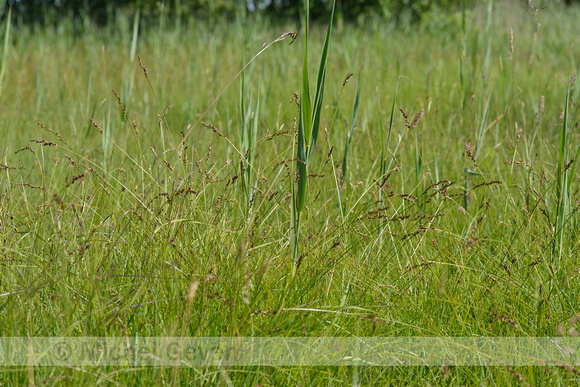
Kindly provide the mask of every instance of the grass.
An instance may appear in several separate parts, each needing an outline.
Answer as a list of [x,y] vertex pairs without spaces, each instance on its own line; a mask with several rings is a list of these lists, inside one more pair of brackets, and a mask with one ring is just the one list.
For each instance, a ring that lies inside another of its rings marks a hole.
[[[263,20],[207,25],[201,22],[177,27],[139,25],[139,17],[120,17],[116,25],[76,35],[70,20],[42,29],[2,24],[2,61],[6,60],[1,98],[0,130],[4,139],[0,176],[0,330],[6,336],[553,336],[562,325],[572,335],[580,298],[578,285],[578,209],[576,163],[579,89],[569,78],[578,68],[575,25],[580,9],[551,5],[535,14],[511,2],[488,3],[451,15],[433,13],[424,25],[400,30],[373,18],[357,27],[334,21],[331,46],[325,43],[328,25],[311,26],[307,39],[277,41],[256,57],[262,46],[300,25],[272,26]],[[0,374],[1,384],[152,384],[190,383],[255,384],[554,384],[577,383],[577,371],[555,367],[335,367],[289,368],[271,367],[167,369],[91,368],[46,368],[4,368]],[[326,65],[309,114],[304,110],[309,84],[304,79],[321,57]],[[309,188],[297,188],[296,174],[303,164]],[[344,81],[355,70],[360,84]],[[242,79],[237,73],[249,61]],[[306,148],[300,152],[301,131]]]

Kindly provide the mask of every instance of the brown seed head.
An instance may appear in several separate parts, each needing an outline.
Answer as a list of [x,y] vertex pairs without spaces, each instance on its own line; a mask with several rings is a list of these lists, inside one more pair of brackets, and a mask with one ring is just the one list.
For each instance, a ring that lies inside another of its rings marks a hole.
[[345,87],[345,85],[349,82],[350,78],[355,74],[353,73],[349,73],[346,77],[343,83],[343,87]]
[[146,78],[148,79],[148,75],[146,67],[142,64],[142,61],[139,55],[138,57],[138,61],[140,66],[143,71]]
[[418,113],[410,127],[409,127],[411,130],[415,128],[419,122],[423,114],[424,110],[425,109],[421,109]]
[[405,112],[402,108],[399,108],[399,109],[403,116],[405,120],[407,128],[408,127],[409,127],[408,115]]

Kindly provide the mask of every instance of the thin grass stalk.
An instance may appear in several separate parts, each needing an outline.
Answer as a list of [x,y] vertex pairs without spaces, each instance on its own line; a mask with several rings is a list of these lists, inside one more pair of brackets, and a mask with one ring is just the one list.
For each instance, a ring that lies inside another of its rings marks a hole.
[[253,162],[256,149],[257,133],[259,124],[260,106],[260,85],[258,85],[257,100],[254,109],[253,108],[254,119],[252,123],[251,133],[251,137],[249,145],[250,145],[249,152],[250,152],[249,156],[249,162],[251,163]]
[[462,91],[464,88],[464,58],[466,54],[466,42],[467,38],[466,27],[466,0],[463,0],[462,15],[462,45],[460,59],[460,67],[459,71],[460,85]]
[[[434,165],[435,181],[436,183],[440,182],[439,174],[439,170],[438,166],[437,157],[435,153],[434,155]],[[435,196],[439,201],[441,194],[438,190]],[[440,222],[440,219],[437,221]]]
[[[184,135],[181,141],[184,143],[204,117],[222,96],[225,92],[239,76],[243,74],[246,69],[249,65],[272,45],[283,40],[289,36],[292,37],[292,43],[296,37],[296,32],[286,32],[268,44],[262,47],[238,72],[218,94],[200,116],[194,124],[190,126],[189,130]],[[149,87],[155,99],[156,104],[161,111],[163,110],[160,101],[154,88],[145,66],[143,65],[140,57],[138,57],[140,66],[142,69]],[[163,114],[160,118],[159,123],[163,149],[166,150],[163,134],[163,130],[162,123],[164,122],[168,125],[166,114]],[[228,144],[233,147],[240,157],[244,157],[244,154],[226,137]],[[173,152],[165,161],[169,162],[178,152]],[[167,126],[167,131],[171,139],[172,140],[170,127]],[[249,168],[256,170],[251,163],[248,163]],[[164,158],[166,157],[163,151]],[[171,146],[175,149],[174,145]]]
[[[382,110],[380,99],[379,96],[379,120],[381,140],[381,148],[380,161],[379,176],[378,183],[379,181],[378,194],[378,213],[381,214],[384,207],[383,196],[383,187],[386,181],[386,149],[388,149],[388,144],[385,148],[384,123],[383,125],[382,116],[380,113]],[[384,228],[384,219],[380,216],[379,235],[379,249],[382,245],[382,236]],[[393,117],[395,103],[393,103],[393,109],[391,113],[391,117],[387,139],[387,143],[390,143],[390,138],[392,126],[392,115]],[[396,100],[397,88],[395,92],[395,100]],[[397,83],[397,87],[398,89],[398,81]]]
[[[423,172],[423,161],[422,146],[415,131],[412,131],[412,133],[415,145],[415,176],[416,180],[415,184],[416,188],[416,195],[419,199],[421,196],[421,194],[424,190],[424,185],[422,176]],[[424,197],[420,201],[419,206],[420,204],[421,214],[423,211],[423,204],[422,204]]]
[[[351,144],[358,113],[360,101],[361,88],[360,75],[359,71],[359,77],[357,83],[357,85],[354,102],[353,101],[352,120],[349,129],[347,133],[347,138],[343,155],[342,170],[340,185],[342,187],[346,179],[347,172],[348,160],[350,154]],[[347,199],[348,201],[348,194],[350,185],[347,184]],[[339,189],[338,195],[342,195],[341,194]]]
[[[489,127],[487,125],[489,113],[489,107],[492,93],[490,93],[486,102],[482,118],[479,126],[476,132],[476,147],[475,152],[472,159],[476,162],[483,146],[485,134]],[[463,208],[467,209],[469,203],[471,184],[471,176],[481,175],[481,173],[476,172],[472,171],[468,168],[464,169],[465,174],[464,195]]]
[[[391,160],[386,168],[383,168],[381,175],[379,176],[379,180],[381,183],[381,187],[385,184],[387,176],[391,170],[391,168],[396,159],[399,148],[407,131],[407,126],[405,126],[400,136],[394,151],[388,153],[391,153]],[[395,97],[393,100],[393,105],[391,111],[391,117],[389,121],[389,131],[387,137],[387,144],[386,148],[382,147],[383,153],[386,158],[386,154],[389,150],[391,135],[395,113],[395,108],[397,101],[397,95],[399,88],[399,80],[401,79],[401,75],[397,80],[397,86],[395,89]],[[352,212],[353,214],[356,207],[363,197],[370,189],[369,187],[368,189],[364,191],[362,196],[358,199],[354,205],[352,205],[347,214],[347,218]],[[383,228],[381,228],[381,233],[383,232]],[[384,164],[386,166],[386,159]],[[381,196],[380,196],[382,201],[382,194]]]
[[241,117],[242,120],[241,131],[242,129],[240,150],[242,153],[242,159],[243,168],[241,179],[247,211],[247,217],[251,212],[251,208],[253,203],[252,198],[255,191],[251,187],[253,164],[257,138],[257,132],[259,121],[260,95],[259,90],[255,106],[250,105],[246,106],[244,94],[244,77],[242,77],[242,84],[240,101]]
[[8,48],[10,32],[11,24],[11,12],[12,8],[10,5],[8,12],[6,23],[6,26],[2,51],[2,55],[0,65],[0,99],[2,95],[3,85],[3,81],[6,67]]
[[[568,203],[572,203],[572,199],[571,183],[574,179],[575,175],[575,171],[578,159],[580,156],[580,146],[579,146],[576,153],[574,160],[569,173],[570,178],[567,181]],[[571,211],[571,208],[569,207],[570,211],[575,215],[573,219],[573,229],[574,231],[572,235],[576,237],[578,229],[578,215],[577,211]]]
[[109,104],[107,112],[107,117],[103,126],[103,130],[101,135],[102,147],[102,153],[103,151],[102,160],[102,165],[103,171],[108,172],[108,158],[111,151],[111,147],[112,143],[111,138],[111,128],[112,124],[111,117],[111,104],[109,100]]
[[483,68],[485,76],[482,81],[487,88],[489,77],[489,73],[491,62],[491,51],[492,45],[490,32],[492,27],[493,2],[494,0],[488,0],[487,15],[484,32],[484,37],[486,41],[486,48],[484,58]]
[[[338,201],[338,207],[340,211],[340,215],[342,220],[344,221],[344,214],[340,190],[341,190],[341,176],[337,173],[333,157],[331,153],[330,158],[333,171],[333,175],[335,176],[334,182],[336,186],[336,189]],[[338,107],[342,98],[347,82],[354,73],[349,73],[343,84],[343,86],[336,102],[336,108],[334,112],[333,117],[331,121],[331,124],[328,130],[330,132],[333,130],[337,115],[339,110]]]
[[[138,35],[140,20],[140,8],[137,8],[134,19],[132,35],[129,54],[129,60],[130,68],[128,71],[131,73],[125,78],[128,79],[128,83],[125,88],[124,98],[123,104],[127,107],[130,98],[134,87],[135,73],[135,67],[133,64],[135,59],[139,33]],[[122,119],[124,119],[124,115],[122,115]]]
[[[292,44],[297,36],[295,31],[293,32],[286,32],[281,35],[276,39],[261,48],[259,52],[253,56],[218,94],[201,115],[194,124],[190,127],[188,131],[185,135],[183,140],[190,136],[191,134],[209,111],[217,102],[221,98],[224,93],[231,85],[246,69],[252,62],[264,52],[273,44],[279,42],[283,40],[289,36],[292,37],[292,42],[289,44]],[[157,98],[155,94],[151,83],[147,75],[146,76],[147,80],[151,89],[152,90],[157,101],[158,102]]]
[[[249,201],[249,213],[251,213],[253,205],[253,198],[254,190],[255,189],[251,188],[252,177],[253,179],[252,172],[253,169],[249,167],[249,165],[254,165],[254,159],[256,147],[257,131],[259,120],[260,94],[258,90],[257,100],[253,110],[253,121],[251,121],[248,136],[249,134],[248,148],[247,152],[248,154],[247,163],[248,161],[248,167],[246,170],[246,177],[248,186],[247,190]],[[250,113],[250,119],[252,114]],[[258,177],[256,173],[256,178]]]
[[559,152],[559,156],[557,172],[557,184],[556,188],[557,200],[557,206],[556,217],[554,226],[555,232],[555,244],[553,248],[553,253],[557,253],[559,259],[561,258],[563,243],[565,220],[567,213],[568,196],[567,187],[569,186],[567,180],[567,172],[565,169],[566,149],[567,135],[568,109],[570,90],[570,86],[568,86],[566,96],[564,113],[561,131]]
[[484,137],[486,132],[488,128],[487,125],[489,114],[489,107],[492,94],[491,92],[487,100],[484,111],[481,123],[478,130],[476,134],[476,147],[474,157],[476,161],[483,146]]
[[[572,203],[573,201],[571,184],[574,179],[577,173],[575,172],[578,161],[580,157],[580,145],[577,149],[576,153],[569,171],[569,178],[567,182],[566,190],[568,197],[568,203]],[[575,71],[570,80],[569,86],[570,92],[572,95],[571,100],[571,104],[574,108],[574,97],[573,92],[574,84],[576,80],[576,74],[579,73]],[[575,216],[573,220],[574,222],[573,226],[575,231],[573,235],[575,235],[578,228],[577,219],[577,212],[574,212]],[[577,120],[577,109],[574,109],[574,114],[572,116],[575,123]],[[569,113],[567,119],[570,120],[570,115]],[[568,209],[572,212],[569,205]],[[574,124],[571,125],[574,127]]]
[[294,277],[298,259],[298,247],[300,220],[305,203],[307,176],[307,163],[306,165],[307,154],[305,136],[305,119],[301,107],[298,136],[297,153],[297,180],[296,188],[292,187],[292,209],[293,221],[291,233],[292,261],[292,273]]
[[[382,118],[382,106],[381,101],[379,95],[379,123],[381,144],[381,148],[379,164],[379,177],[377,181],[381,184],[384,182],[384,178],[386,165],[386,153],[384,128],[384,124]],[[380,186],[378,194],[379,202],[379,209],[381,208],[382,198],[382,186]],[[390,129],[389,131],[388,140],[390,140]]]
[[382,118],[383,117],[379,116],[381,127],[381,162],[379,179],[382,186],[385,182],[386,176],[394,160],[394,152],[388,167],[386,164],[386,156],[389,149],[392,130],[393,125],[394,115],[396,105],[400,76],[397,80],[397,82],[393,102],[389,122],[389,126],[387,136],[387,143],[385,147],[384,138],[384,131],[382,123]]
[[245,94],[245,76],[243,73],[240,79],[240,95],[239,99],[240,103],[239,107],[240,121],[240,151],[243,153],[240,156],[242,159],[240,166],[241,184],[245,203],[249,202],[248,201],[246,187],[247,185],[245,179],[245,170],[247,166],[247,161],[244,157],[247,151],[246,147],[247,137],[248,115],[246,107]]
[[[383,192],[383,185],[385,182],[386,155],[385,144],[384,125],[382,119],[382,108],[380,99],[379,95],[379,124],[380,128],[381,148],[380,158],[379,177],[378,181],[379,185],[378,190],[378,213],[382,215],[382,209],[384,208],[383,197],[382,190]],[[384,221],[382,217],[380,217],[379,234],[379,241],[378,239],[379,249],[382,245],[382,239],[383,223]],[[389,128],[389,133],[387,141],[390,141],[391,128]]]
[[[386,151],[389,151],[390,141],[393,124],[395,111],[398,92],[399,83],[401,76],[399,76],[397,80],[396,88],[390,117],[389,124],[389,129],[387,139],[387,144]],[[388,166],[384,170],[381,176],[384,179],[390,170],[392,166],[395,161],[396,154],[402,139],[404,137],[407,128],[405,127],[402,133],[395,149],[393,153],[390,161]]]

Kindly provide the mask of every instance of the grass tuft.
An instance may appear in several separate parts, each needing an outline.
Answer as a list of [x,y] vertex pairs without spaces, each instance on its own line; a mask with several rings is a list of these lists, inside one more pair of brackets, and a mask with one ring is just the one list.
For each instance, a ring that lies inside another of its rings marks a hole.
[[[450,11],[433,8],[424,24],[403,31],[370,16],[360,26],[341,23],[339,7],[329,25],[306,25],[304,48],[290,25],[271,25],[265,19],[190,23],[183,19],[177,31],[167,20],[151,26],[143,16],[119,14],[115,24],[77,34],[73,20],[63,17],[58,26],[28,27],[3,18],[2,81],[0,128],[3,138],[0,160],[0,330],[5,337],[190,337],[573,337],[578,334],[578,167],[578,87],[568,75],[579,66],[573,55],[580,7],[554,5],[524,13],[514,2],[493,1]],[[153,384],[161,380],[176,384],[303,385],[351,384],[382,385],[403,380],[422,385],[444,384],[463,385],[570,384],[576,371],[571,362],[543,367],[391,366],[294,368],[282,366],[170,368],[7,367],[0,374],[2,386],[58,381],[62,385]],[[355,69],[359,69],[356,90],[345,83]],[[337,129],[345,116],[346,131]]]

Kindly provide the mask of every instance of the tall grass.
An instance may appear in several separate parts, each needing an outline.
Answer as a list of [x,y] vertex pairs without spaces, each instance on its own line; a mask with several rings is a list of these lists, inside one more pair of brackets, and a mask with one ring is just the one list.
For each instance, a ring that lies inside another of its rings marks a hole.
[[[435,17],[413,30],[400,31],[373,18],[358,26],[338,23],[308,28],[307,37],[286,44],[295,25],[273,26],[264,21],[183,25],[177,34],[169,23],[157,27],[137,22],[135,15],[119,16],[121,24],[75,37],[71,21],[40,31],[14,25],[2,48],[6,71],[1,98],[0,130],[4,140],[0,168],[0,329],[3,336],[308,336],[312,337],[419,336],[574,336],[578,330],[577,195],[578,170],[577,93],[568,77],[577,66],[575,25],[580,9],[550,6],[535,16],[508,2],[496,2]],[[575,367],[436,367],[289,367],[121,368],[78,369],[53,367],[2,370],[0,384],[57,383],[68,385],[173,383],[178,384],[404,384],[576,384]],[[344,75],[360,68],[357,88],[344,87]],[[340,169],[350,192],[346,201],[339,187]],[[334,118],[347,117],[347,136]],[[132,92],[123,92],[134,71]]]
[[334,13],[335,1],[331,12],[331,16],[321,54],[315,88],[314,100],[311,99],[308,69],[308,34],[310,18],[310,1],[306,0],[305,5],[305,12],[306,16],[304,30],[304,59],[302,71],[302,90],[300,96],[300,108],[297,144],[297,182],[292,188],[291,236],[292,266],[292,272],[294,276],[298,260],[298,246],[301,218],[307,199],[308,167],[312,160],[318,137],[320,128],[321,112],[324,95],[324,87],[326,75],[326,70]]
[[247,216],[251,214],[251,210],[254,202],[253,194],[255,191],[251,186],[255,184],[252,180],[252,172],[254,155],[256,151],[256,144],[258,133],[260,100],[259,95],[259,91],[260,87],[258,85],[258,95],[254,106],[250,97],[250,102],[247,106],[244,87],[244,77],[242,76],[240,92],[240,114],[241,132],[240,137],[241,141],[240,146],[240,150],[243,154],[243,159],[241,162],[241,172],[240,170],[242,188],[247,208]]
[[564,111],[563,112],[559,144],[559,151],[556,178],[556,194],[557,202],[555,218],[553,227],[555,232],[554,244],[554,251],[559,261],[562,257],[563,248],[565,248],[564,241],[565,230],[566,224],[570,222],[573,211],[571,207],[571,201],[573,197],[571,190],[571,183],[575,175],[575,170],[577,161],[580,154],[580,148],[579,146],[574,159],[568,160],[568,150],[569,146],[567,141],[568,131],[570,92],[574,86],[576,73],[574,72],[568,85],[566,94]]
[[[348,171],[347,172],[348,162],[349,156],[352,144],[352,140],[353,136],[359,108],[361,91],[360,74],[359,75],[353,105],[351,122],[347,130],[346,143],[344,149],[342,165],[340,171],[340,179],[339,185],[341,188],[346,184],[347,199],[348,199],[350,188],[350,180],[346,178]],[[338,193],[339,197],[341,196],[340,190]]]
[[2,47],[2,51],[0,59],[0,97],[1,99],[2,93],[4,76],[6,68],[7,59],[9,46],[11,21],[12,7],[10,6],[7,14],[5,24],[6,24],[4,34],[4,38]]

